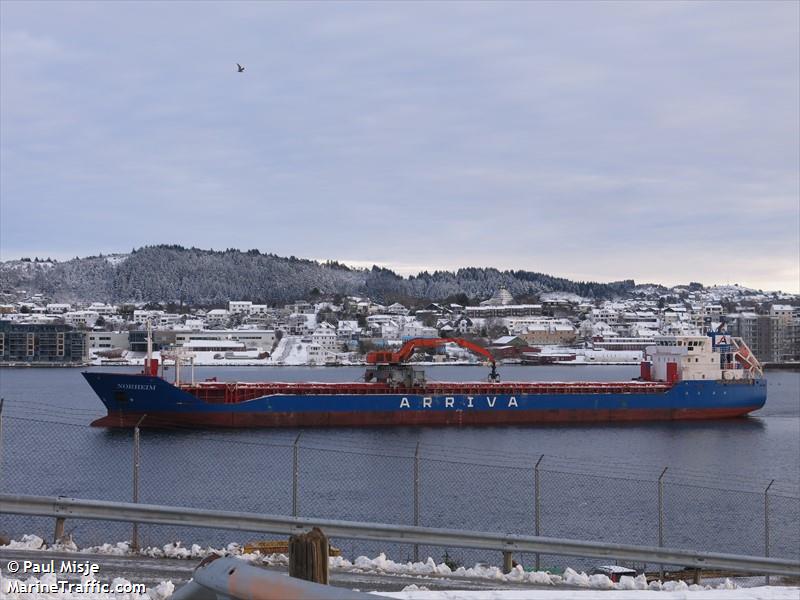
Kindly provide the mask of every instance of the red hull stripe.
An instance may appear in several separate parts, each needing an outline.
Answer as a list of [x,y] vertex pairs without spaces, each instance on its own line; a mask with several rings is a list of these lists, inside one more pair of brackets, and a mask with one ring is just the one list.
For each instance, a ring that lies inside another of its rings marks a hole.
[[[705,409],[554,410],[520,411],[405,411],[383,412],[333,412],[317,413],[305,412],[283,413],[163,413],[147,415],[142,425],[146,427],[174,427],[201,426],[242,428],[251,427],[342,427],[425,426],[520,425],[555,423],[658,421],[713,419],[741,417],[761,407],[746,407]],[[94,421],[91,425],[106,427],[134,427],[143,415],[135,413],[113,413]]]

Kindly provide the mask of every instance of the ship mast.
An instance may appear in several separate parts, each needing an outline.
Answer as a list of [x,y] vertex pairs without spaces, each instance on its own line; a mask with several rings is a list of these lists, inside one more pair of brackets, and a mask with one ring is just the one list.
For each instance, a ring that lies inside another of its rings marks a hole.
[[147,344],[146,365],[145,373],[151,374],[152,370],[152,361],[153,357],[152,344],[152,328],[150,319],[148,318],[146,322],[147,328],[147,336],[146,340]]

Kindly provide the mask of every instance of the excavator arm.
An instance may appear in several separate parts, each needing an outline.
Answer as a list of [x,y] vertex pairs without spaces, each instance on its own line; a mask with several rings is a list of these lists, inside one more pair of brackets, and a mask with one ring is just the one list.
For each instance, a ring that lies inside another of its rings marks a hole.
[[494,362],[494,358],[490,352],[484,348],[474,343],[464,339],[458,338],[416,338],[406,341],[401,348],[396,352],[386,351],[374,351],[367,354],[366,361],[369,364],[377,364],[381,363],[390,364],[400,364],[405,362],[413,355],[414,351],[420,348],[430,348],[439,346],[450,343],[456,344],[462,347],[482,356],[491,362]]
[[398,369],[409,359],[418,348],[431,348],[450,343],[456,344],[486,358],[491,364],[491,370],[488,377],[489,382],[498,382],[499,378],[494,358],[488,350],[472,342],[459,338],[414,338],[404,343],[402,347],[396,352],[388,351],[377,351],[369,352],[366,357],[367,364],[374,365],[379,365],[379,369],[393,368]]

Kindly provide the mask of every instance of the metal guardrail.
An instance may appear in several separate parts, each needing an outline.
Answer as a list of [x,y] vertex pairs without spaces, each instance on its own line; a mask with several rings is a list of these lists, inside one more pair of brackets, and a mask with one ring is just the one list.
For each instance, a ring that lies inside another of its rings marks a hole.
[[249,513],[69,498],[0,494],[0,512],[53,517],[58,519],[73,518],[172,525],[294,535],[318,526],[330,537],[336,537],[400,543],[496,550],[504,553],[521,552],[584,557],[686,566],[699,569],[721,569],[762,575],[766,574],[800,577],[800,561],[783,559],[609,543],[534,536],[467,531],[402,525],[266,515]]

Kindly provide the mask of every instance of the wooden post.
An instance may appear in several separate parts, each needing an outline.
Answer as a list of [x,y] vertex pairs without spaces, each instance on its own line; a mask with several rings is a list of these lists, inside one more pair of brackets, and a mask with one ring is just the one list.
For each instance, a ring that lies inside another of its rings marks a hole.
[[506,550],[503,554],[503,574],[507,574],[511,572],[513,568],[513,561],[512,552]]
[[289,541],[289,576],[321,584],[328,584],[328,570],[329,544],[327,536],[318,528],[314,527],[311,532],[291,537]]

